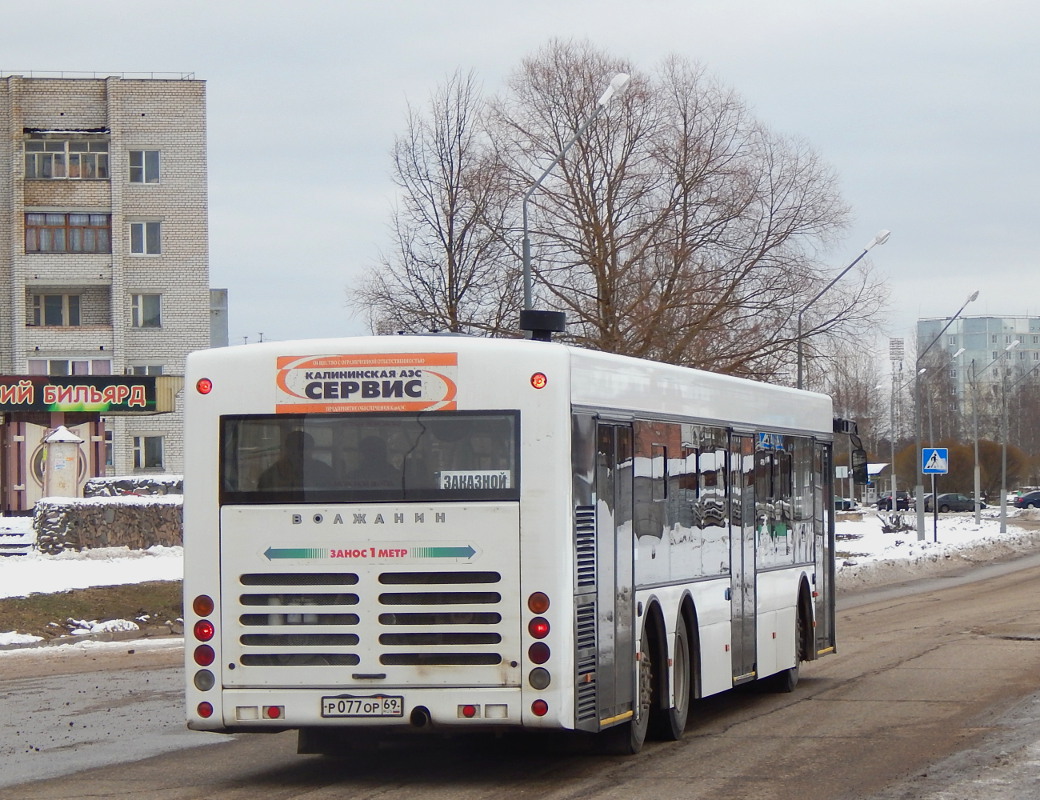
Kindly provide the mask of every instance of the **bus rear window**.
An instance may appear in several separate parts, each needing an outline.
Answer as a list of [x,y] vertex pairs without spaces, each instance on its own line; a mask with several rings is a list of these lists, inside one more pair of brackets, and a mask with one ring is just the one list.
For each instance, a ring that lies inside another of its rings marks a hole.
[[226,504],[464,500],[517,500],[519,496],[519,412],[440,412],[421,414],[320,414],[228,416],[221,418],[221,503]]

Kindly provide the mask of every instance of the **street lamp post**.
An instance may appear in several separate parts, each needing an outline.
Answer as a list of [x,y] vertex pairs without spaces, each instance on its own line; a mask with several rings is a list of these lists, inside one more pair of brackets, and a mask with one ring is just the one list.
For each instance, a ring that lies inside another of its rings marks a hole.
[[1007,454],[1007,444],[1009,423],[1008,418],[1008,395],[1013,388],[1031,375],[1040,365],[1031,369],[1009,386],[1006,379],[1002,381],[1003,409],[1002,454],[1000,519],[1000,533],[1006,533],[1007,527],[1007,491],[1006,476]]
[[[915,501],[917,516],[917,532],[919,541],[925,541],[924,522],[924,497],[922,451],[921,444],[920,381],[916,379],[920,375],[919,371],[915,377],[914,397],[917,474],[917,484],[915,488]],[[978,298],[979,291],[975,290],[929,344],[917,357],[915,364],[915,370],[919,369],[921,361],[927,353],[941,338],[946,331],[961,314],[967,305]]]
[[[565,322],[562,312],[550,320],[547,316],[554,312],[534,311],[533,306],[533,294],[530,249],[528,204],[532,195],[550,173],[562,160],[573,144],[577,142],[613,99],[626,91],[630,83],[630,75],[626,73],[617,73],[598,100],[592,113],[555,157],[549,165],[530,187],[523,197],[522,208],[523,239],[522,244],[522,266],[524,297],[524,310],[521,315],[520,328],[532,332],[533,338],[548,338],[547,333],[554,331],[562,331]],[[546,330],[547,322],[550,328]]]
[[1005,347],[1003,352],[980,371],[976,372],[974,358],[972,362],[972,385],[973,389],[972,408],[974,443],[974,500],[975,524],[979,525],[981,521],[981,475],[979,459],[979,442],[977,408],[978,402],[978,392],[977,379],[996,363],[1005,358],[1009,358],[1010,351],[1020,344],[1020,340],[1015,340]]
[[803,307],[799,311],[797,315],[797,336],[796,340],[797,356],[797,389],[803,389],[803,357],[802,320],[804,313],[828,290],[855,266],[874,246],[884,244],[890,238],[890,231],[883,229],[877,233],[873,239],[867,244],[862,252]]

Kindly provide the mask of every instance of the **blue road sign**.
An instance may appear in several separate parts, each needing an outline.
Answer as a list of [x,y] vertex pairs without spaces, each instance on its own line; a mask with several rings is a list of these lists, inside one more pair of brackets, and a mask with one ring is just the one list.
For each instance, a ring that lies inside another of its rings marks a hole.
[[948,452],[948,448],[924,448],[922,451],[922,472],[925,474],[947,474],[949,470]]

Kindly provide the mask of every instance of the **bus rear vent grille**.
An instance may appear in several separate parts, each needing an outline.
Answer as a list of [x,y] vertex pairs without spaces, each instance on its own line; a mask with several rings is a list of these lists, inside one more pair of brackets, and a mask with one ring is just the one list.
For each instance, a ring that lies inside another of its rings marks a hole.
[[576,721],[584,721],[597,718],[596,602],[593,600],[576,606],[576,706],[575,711]]
[[[357,573],[269,573],[240,575],[243,591],[239,596],[241,663],[246,666],[352,666],[375,659],[382,665],[413,666],[499,665],[502,661],[502,598],[499,572],[387,572],[379,575],[371,593],[360,585]],[[378,633],[365,639],[362,631],[378,629]]]
[[393,586],[396,591],[383,591],[378,596],[380,633],[378,637],[380,648],[379,663],[390,666],[412,666],[499,665],[503,659],[498,646],[503,641],[500,630],[502,594],[494,590],[502,579],[498,572],[396,572],[380,574],[378,581],[385,587]]
[[591,506],[578,506],[575,511],[576,582],[577,587],[596,587],[596,527],[595,508]]

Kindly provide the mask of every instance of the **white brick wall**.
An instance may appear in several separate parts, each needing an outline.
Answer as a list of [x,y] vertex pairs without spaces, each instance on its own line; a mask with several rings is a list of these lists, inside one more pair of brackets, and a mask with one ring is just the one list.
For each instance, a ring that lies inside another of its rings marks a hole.
[[[111,358],[115,374],[137,364],[162,364],[166,374],[182,374],[187,353],[210,345],[205,82],[195,80],[26,78],[0,75],[0,215],[0,374],[26,373],[28,358]],[[22,151],[26,128],[52,131],[109,129],[109,181],[25,180]],[[24,253],[24,215],[26,211],[86,211],[111,214],[112,254],[45,255]],[[114,474],[132,474],[132,438],[141,435],[165,436],[165,471],[183,473],[182,419],[179,412],[165,415],[109,418],[107,424],[115,433]],[[33,293],[80,293],[93,309],[79,328],[29,328],[25,323],[32,315],[28,300]],[[130,221],[160,221],[163,254],[155,256],[130,255]],[[141,293],[162,294],[162,328],[131,329],[131,295]],[[160,183],[130,184],[128,150],[160,150]],[[111,299],[108,318],[99,320],[95,312],[99,296]]]

